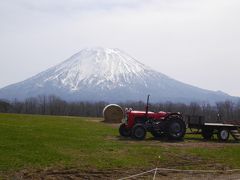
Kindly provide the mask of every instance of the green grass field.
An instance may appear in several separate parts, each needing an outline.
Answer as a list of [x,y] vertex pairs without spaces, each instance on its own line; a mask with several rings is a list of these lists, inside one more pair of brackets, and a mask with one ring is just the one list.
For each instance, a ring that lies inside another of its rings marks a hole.
[[240,168],[240,144],[233,141],[226,143],[219,143],[218,141],[204,142],[200,136],[187,135],[183,142],[169,142],[162,140],[155,140],[149,135],[147,139],[143,141],[134,141],[130,139],[119,138],[117,126],[100,122],[100,119],[77,117],[68,117],[50,116],[28,115],[0,114],[0,174],[6,174],[24,169],[66,168],[89,169],[96,169],[100,170],[111,169],[150,169],[156,167],[163,167],[185,169],[207,169]]

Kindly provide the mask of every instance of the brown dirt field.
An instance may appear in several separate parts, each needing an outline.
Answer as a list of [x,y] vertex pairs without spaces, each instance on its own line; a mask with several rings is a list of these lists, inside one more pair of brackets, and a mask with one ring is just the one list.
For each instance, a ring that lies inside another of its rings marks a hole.
[[[47,169],[45,170],[23,170],[14,174],[5,177],[4,179],[27,180],[63,180],[67,179],[72,180],[85,179],[94,180],[98,180],[102,179],[107,180],[118,179],[122,178],[143,172],[148,170],[137,170],[131,169],[133,170],[114,169],[102,171],[96,170],[85,170],[85,171],[77,169]],[[240,179],[240,173],[192,173],[186,172],[182,173],[178,172],[173,173],[175,172],[158,171],[156,175],[156,180],[173,180],[171,179],[181,180],[190,179],[195,180],[200,179],[204,180],[209,179],[209,180],[216,179],[220,180],[231,179]],[[144,180],[153,179],[154,172],[150,172],[150,173],[130,179],[134,180],[140,179]]]
[[240,146],[240,143],[236,141],[229,141],[225,143],[217,141],[218,140],[207,141],[200,138],[192,139],[194,138],[186,138],[182,141],[170,141],[165,138],[156,138],[150,137],[142,141],[137,141],[130,138],[126,138],[118,136],[114,137],[112,136],[106,137],[107,140],[119,141],[123,141],[128,144],[140,144],[150,146],[169,147],[173,147],[182,148],[180,147],[187,148],[191,148],[195,147],[204,148],[219,148],[229,146],[231,147],[236,146]]

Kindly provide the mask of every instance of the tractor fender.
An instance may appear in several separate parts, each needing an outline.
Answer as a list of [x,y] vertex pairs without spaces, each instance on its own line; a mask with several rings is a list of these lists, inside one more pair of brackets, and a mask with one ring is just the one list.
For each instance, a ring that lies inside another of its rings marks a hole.
[[181,113],[170,113],[164,118],[167,119],[172,116],[176,116],[181,119],[183,119],[183,117]]

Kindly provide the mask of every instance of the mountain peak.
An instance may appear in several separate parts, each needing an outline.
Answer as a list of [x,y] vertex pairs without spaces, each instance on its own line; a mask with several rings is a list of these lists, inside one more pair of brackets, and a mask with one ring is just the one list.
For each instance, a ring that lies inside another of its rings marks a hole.
[[91,86],[100,86],[106,89],[112,89],[119,85],[124,86],[132,83],[132,81],[141,78],[146,72],[151,71],[150,68],[144,65],[124,52],[118,49],[102,48],[88,48],[82,50],[69,58],[69,59],[50,69],[46,72],[41,75],[42,79],[40,84],[54,82],[52,83],[58,84],[73,91],[77,91],[83,88]]
[[134,58],[129,55],[123,51],[117,48],[108,48],[96,47],[94,48],[88,48],[84,49],[79,52],[75,54],[67,60],[65,61],[74,61],[80,63],[80,62],[87,63],[109,63],[113,62],[116,63],[120,63],[120,62],[133,65],[136,64],[141,64],[143,67],[144,65],[139,62]]

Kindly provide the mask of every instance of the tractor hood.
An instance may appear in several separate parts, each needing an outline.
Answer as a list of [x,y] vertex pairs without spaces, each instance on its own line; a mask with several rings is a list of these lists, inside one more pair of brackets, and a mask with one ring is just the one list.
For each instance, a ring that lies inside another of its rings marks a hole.
[[[132,111],[129,113],[136,114],[146,114],[146,111]],[[154,114],[154,112],[150,112],[149,110],[148,114]]]
[[[157,119],[163,118],[167,116],[169,113],[162,111],[156,113],[149,111],[147,114],[149,115],[146,115],[150,118]],[[136,111],[132,110],[132,111],[127,112],[128,115],[134,117],[144,117],[146,114],[146,111]]]

